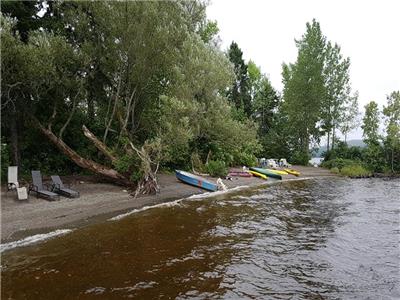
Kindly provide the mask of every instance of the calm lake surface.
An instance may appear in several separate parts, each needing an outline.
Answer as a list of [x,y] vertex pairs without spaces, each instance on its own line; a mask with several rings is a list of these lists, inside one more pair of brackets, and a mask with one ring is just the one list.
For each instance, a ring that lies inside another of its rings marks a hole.
[[31,246],[5,251],[2,256],[2,299],[119,299],[124,298],[147,299],[399,299],[400,263],[399,251],[400,233],[400,180],[365,179],[359,180],[348,180],[337,178],[329,178],[278,184],[259,189],[211,198],[185,200],[174,206],[149,209],[117,221],[113,221],[76,230],[64,236]]

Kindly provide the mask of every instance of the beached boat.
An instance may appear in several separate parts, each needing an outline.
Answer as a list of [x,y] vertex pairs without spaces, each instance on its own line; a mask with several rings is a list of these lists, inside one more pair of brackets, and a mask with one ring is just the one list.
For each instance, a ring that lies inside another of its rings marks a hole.
[[250,167],[250,170],[253,171],[260,173],[272,178],[279,179],[280,179],[281,181],[282,177],[281,175],[274,172],[272,172],[268,169],[259,168],[255,167]]
[[285,171],[289,174],[296,176],[299,176],[300,174],[301,173],[293,169],[284,169],[284,171]]
[[248,170],[249,173],[257,177],[259,177],[263,179],[267,180],[267,176],[258,172],[250,170],[249,172]]
[[229,172],[228,176],[237,177],[253,177],[251,176],[253,175],[248,172],[237,172],[233,171],[235,172]]
[[201,177],[184,171],[179,170],[175,170],[176,176],[179,180],[185,183],[211,191],[216,191],[218,190],[218,186],[216,184],[212,183]]

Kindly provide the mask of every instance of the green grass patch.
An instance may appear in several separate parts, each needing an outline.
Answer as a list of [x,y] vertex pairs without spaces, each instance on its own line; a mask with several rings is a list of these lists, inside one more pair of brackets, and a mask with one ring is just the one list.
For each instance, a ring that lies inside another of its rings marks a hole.
[[345,176],[354,177],[367,177],[371,176],[371,172],[364,168],[363,166],[359,165],[352,165],[348,166],[344,166],[340,171],[340,174]]
[[334,167],[330,169],[331,172],[335,174],[339,174],[340,172],[339,168],[338,167]]

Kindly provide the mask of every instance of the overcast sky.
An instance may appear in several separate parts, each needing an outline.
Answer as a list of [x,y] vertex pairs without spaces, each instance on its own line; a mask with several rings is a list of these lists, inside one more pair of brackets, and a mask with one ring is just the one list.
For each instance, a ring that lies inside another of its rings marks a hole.
[[[324,1],[320,0],[263,0],[212,0],[206,12],[209,19],[218,21],[222,43],[222,49],[227,49],[232,41],[236,41],[244,53],[245,60],[253,60],[270,79],[274,87],[281,91],[282,87],[281,76],[281,66],[283,62],[295,62],[297,55],[297,49],[293,39],[299,39],[306,30],[306,22],[311,22],[314,17],[320,24],[322,32],[330,41],[338,43],[341,47],[343,55],[350,57],[351,61],[350,73],[353,90],[359,90],[359,102],[362,107],[371,100],[378,102],[381,108],[386,102],[386,95],[400,88],[400,1],[396,0],[365,1],[349,0]],[[351,133],[349,138],[361,138],[361,129]]]

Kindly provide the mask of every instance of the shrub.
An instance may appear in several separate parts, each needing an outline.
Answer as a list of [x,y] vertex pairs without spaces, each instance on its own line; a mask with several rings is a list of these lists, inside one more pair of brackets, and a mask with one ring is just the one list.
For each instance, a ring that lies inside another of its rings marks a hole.
[[228,171],[226,166],[224,162],[222,161],[218,161],[209,161],[207,165],[206,164],[207,171],[211,176],[216,177],[224,177],[227,175]]
[[143,171],[141,168],[141,163],[139,157],[136,155],[126,155],[128,154],[120,156],[114,163],[114,166],[117,171],[129,177],[131,181],[136,182],[140,180],[143,176]]
[[10,161],[9,148],[7,144],[0,143],[1,151],[1,180],[2,182],[6,182],[8,172],[7,172]]
[[366,176],[370,176],[371,174],[368,170],[361,166],[362,165],[357,164],[357,165],[346,166],[341,169],[340,173],[345,176],[355,177],[359,177],[359,176],[363,177]]
[[341,173],[340,172],[339,168],[338,167],[334,167],[330,169],[331,172],[337,174]]
[[339,170],[343,168],[345,166],[349,166],[359,164],[359,162],[357,161],[352,160],[348,159],[338,158],[337,159],[333,159],[325,161],[325,160],[321,163],[321,167],[331,169],[335,167],[339,169]]
[[307,166],[309,163],[309,161],[311,158],[309,154],[305,152],[297,151],[293,154],[293,155],[290,161],[294,164],[297,165],[302,165]]

